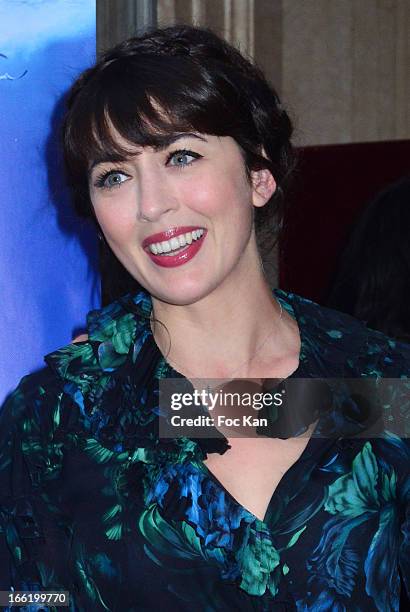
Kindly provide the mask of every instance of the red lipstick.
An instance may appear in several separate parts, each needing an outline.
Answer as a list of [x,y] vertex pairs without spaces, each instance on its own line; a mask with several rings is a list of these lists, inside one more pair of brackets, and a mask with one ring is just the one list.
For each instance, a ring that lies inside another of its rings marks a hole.
[[163,232],[158,233],[151,235],[144,239],[142,245],[144,249],[151,244],[157,242],[161,242],[165,240],[169,240],[173,237],[195,230],[200,229],[204,229],[198,226],[181,226],[177,227],[171,228]]
[[[203,243],[207,233],[206,228],[199,228],[198,226],[176,227],[166,232],[155,234],[146,238],[143,243],[143,246],[145,243],[145,251],[152,261],[157,265],[168,268],[172,267],[176,267],[184,264],[191,260],[199,251]],[[184,246],[174,255],[168,254],[153,254],[148,247],[151,243],[161,242],[165,240],[170,240],[174,237],[198,229],[203,229],[204,231],[202,235],[191,243]]]

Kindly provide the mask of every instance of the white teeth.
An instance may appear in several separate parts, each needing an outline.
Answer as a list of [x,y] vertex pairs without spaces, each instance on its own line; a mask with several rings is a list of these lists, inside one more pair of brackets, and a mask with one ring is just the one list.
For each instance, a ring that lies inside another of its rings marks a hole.
[[187,245],[189,245],[203,235],[204,231],[203,229],[198,229],[191,232],[174,237],[169,240],[167,240],[149,245],[149,250],[154,254],[170,253],[172,251],[177,250]]

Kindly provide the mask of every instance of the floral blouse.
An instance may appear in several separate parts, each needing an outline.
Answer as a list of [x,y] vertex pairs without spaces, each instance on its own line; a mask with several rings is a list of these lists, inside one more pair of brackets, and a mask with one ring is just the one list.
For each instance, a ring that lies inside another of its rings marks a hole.
[[[230,452],[226,437],[162,439],[158,434],[158,384],[165,377],[183,377],[168,365],[155,343],[149,324],[151,297],[143,291],[88,314],[88,341],[67,346],[46,356],[46,368],[24,378],[0,412],[0,591],[69,591],[69,607],[26,605],[21,611],[47,610],[138,612],[153,611],[219,612],[236,611],[399,611],[400,595],[410,591],[410,500],[408,394],[403,396],[402,413],[408,428],[402,437],[386,429],[379,437],[312,436],[301,456],[283,476],[272,497],[263,521],[244,508],[204,466],[208,452]],[[410,367],[410,346],[393,341],[352,318],[277,289],[274,295],[299,325],[301,342],[300,365],[291,378],[408,378]],[[334,402],[320,416],[336,433],[343,431],[343,415]]]

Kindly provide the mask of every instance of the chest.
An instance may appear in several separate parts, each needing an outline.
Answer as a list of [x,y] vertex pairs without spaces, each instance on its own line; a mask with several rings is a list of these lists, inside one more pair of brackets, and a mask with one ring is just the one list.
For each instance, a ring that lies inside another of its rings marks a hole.
[[235,500],[257,517],[263,521],[270,501],[280,482],[286,473],[299,459],[308,444],[312,427],[303,436],[284,440],[263,438],[237,438],[228,440],[232,448],[222,455],[211,453],[203,463],[211,474]]

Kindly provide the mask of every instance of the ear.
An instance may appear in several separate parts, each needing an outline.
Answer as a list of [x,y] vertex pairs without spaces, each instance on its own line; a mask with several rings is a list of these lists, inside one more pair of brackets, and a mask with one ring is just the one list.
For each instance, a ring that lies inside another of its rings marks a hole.
[[252,204],[256,207],[262,207],[267,203],[276,190],[277,186],[275,179],[269,169],[264,168],[256,171],[251,171],[252,185]]

